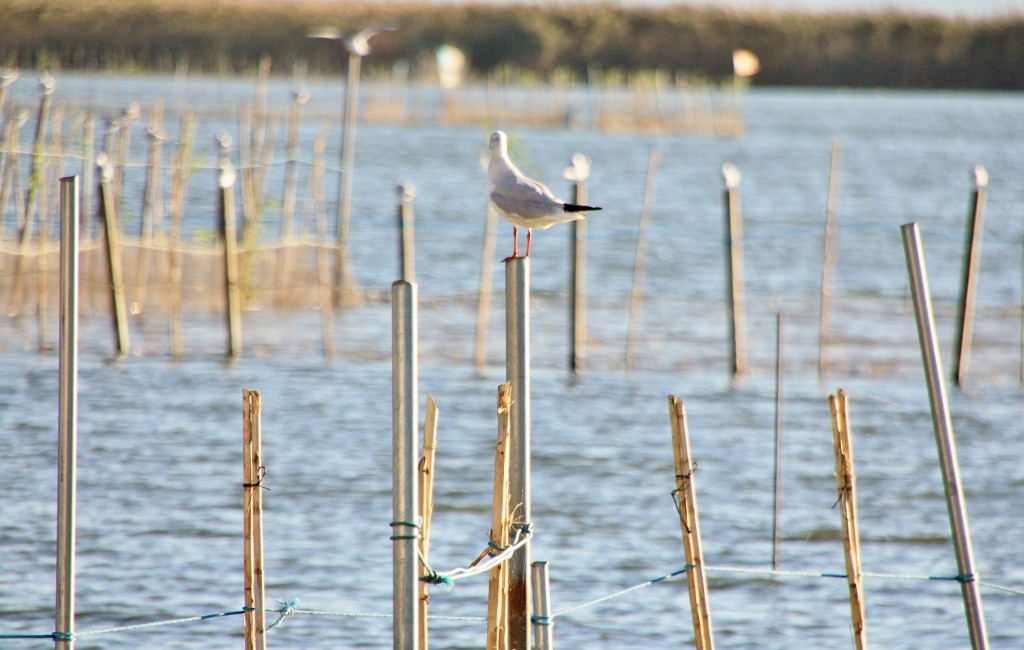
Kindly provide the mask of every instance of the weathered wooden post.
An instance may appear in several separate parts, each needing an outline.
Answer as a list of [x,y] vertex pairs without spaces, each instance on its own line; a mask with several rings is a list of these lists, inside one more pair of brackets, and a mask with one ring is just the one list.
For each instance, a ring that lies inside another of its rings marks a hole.
[[117,213],[113,186],[114,168],[105,152],[101,152],[97,157],[96,163],[100,173],[100,208],[103,218],[107,264],[107,274],[110,288],[112,322],[115,336],[115,354],[120,358],[130,351],[130,340],[127,309],[123,276],[121,249],[121,231]]
[[726,260],[726,274],[727,290],[726,301],[728,313],[731,370],[734,377],[745,374],[747,369],[745,345],[745,315],[743,289],[742,221],[738,188],[741,178],[740,172],[736,166],[731,163],[725,163],[721,169],[725,183],[726,229],[726,245],[728,253]]
[[54,639],[56,650],[73,650],[75,619],[75,560],[76,538],[77,460],[78,335],[80,214],[78,177],[68,177],[60,180],[61,213],[60,278],[61,306],[60,311],[58,435],[56,598]]
[[228,330],[228,342],[227,355],[229,359],[235,359],[242,354],[241,312],[238,276],[237,233],[234,198],[234,187],[237,176],[229,156],[231,141],[230,136],[222,132],[217,138],[220,148],[220,157],[218,181],[219,185],[219,203],[220,231],[224,246],[225,292],[226,296],[226,315]]
[[180,245],[181,224],[183,219],[185,194],[191,174],[190,161],[195,128],[195,113],[190,109],[186,109],[181,116],[181,125],[172,177],[170,204],[169,271],[171,285],[169,306],[171,349],[172,357],[180,357],[182,350],[181,288],[182,272],[182,255]]
[[907,223],[901,229],[912,291],[923,364],[927,382],[934,430],[938,448],[952,535],[957,559],[958,573],[971,642],[973,650],[983,650],[989,646],[983,612],[980,589],[975,572],[973,553],[967,516],[965,497],[961,480],[955,442],[943,375],[940,350],[936,333],[923,251],[917,223]]
[[[498,386],[497,407],[498,420],[492,495],[492,520],[489,544],[497,550],[507,548],[510,542],[510,527],[509,480],[510,464],[508,450],[510,434],[511,385],[506,383]],[[509,650],[508,616],[509,612],[508,601],[509,567],[507,562],[502,562],[489,571],[487,629],[487,650]]]
[[[583,369],[586,343],[586,219],[570,221],[570,274],[569,325],[570,345],[569,362],[571,371],[576,375]],[[571,165],[564,170],[563,176],[572,182],[572,202],[578,205],[586,205],[587,197],[587,186],[586,182],[591,170],[591,159],[584,154],[576,153],[572,156]]]
[[971,209],[968,217],[960,299],[958,311],[957,332],[954,340],[953,363],[953,377],[958,387],[962,386],[967,375],[973,335],[974,312],[977,290],[978,274],[980,266],[984,208],[988,181],[988,171],[978,163],[973,170],[975,186],[971,199]]
[[418,621],[419,627],[417,632],[421,650],[426,650],[429,646],[429,635],[428,616],[429,602],[428,583],[422,579],[427,575],[430,545],[430,528],[433,510],[433,497],[436,457],[436,439],[439,410],[432,397],[428,393],[423,433],[423,450],[418,469],[419,480],[418,503],[418,516],[421,523],[421,533],[419,542],[419,553],[423,561],[418,563],[418,606],[419,610]]

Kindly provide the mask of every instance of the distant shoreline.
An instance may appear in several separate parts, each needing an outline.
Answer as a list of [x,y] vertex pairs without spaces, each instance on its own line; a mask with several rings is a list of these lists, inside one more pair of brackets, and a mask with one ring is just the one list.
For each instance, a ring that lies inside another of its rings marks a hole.
[[718,82],[732,77],[732,51],[741,48],[755,52],[762,66],[753,83],[762,86],[1009,90],[1024,90],[1024,14],[972,19],[890,11],[835,13],[788,10],[745,10],[692,6],[622,8],[595,4],[546,7],[518,4],[384,3],[329,3],[322,0],[225,0],[209,4],[201,0],[115,1],[92,7],[70,6],[57,0],[0,0],[0,66],[24,69],[166,72],[251,73],[269,55],[275,73],[290,73],[294,65],[304,61],[313,73],[334,74],[344,71],[347,57],[340,43],[306,37],[313,28],[331,26],[346,31],[386,22],[399,29],[374,37],[363,68],[367,74],[436,78],[436,49],[451,44],[465,54],[469,77],[499,81],[587,83],[626,83],[637,74],[652,71],[677,82]]

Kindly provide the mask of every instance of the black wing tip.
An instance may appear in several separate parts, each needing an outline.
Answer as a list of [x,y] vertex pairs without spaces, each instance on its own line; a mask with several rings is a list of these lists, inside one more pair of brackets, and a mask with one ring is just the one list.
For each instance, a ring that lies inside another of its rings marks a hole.
[[571,204],[566,203],[563,207],[564,211],[571,213],[575,212],[598,211],[603,208],[583,205]]

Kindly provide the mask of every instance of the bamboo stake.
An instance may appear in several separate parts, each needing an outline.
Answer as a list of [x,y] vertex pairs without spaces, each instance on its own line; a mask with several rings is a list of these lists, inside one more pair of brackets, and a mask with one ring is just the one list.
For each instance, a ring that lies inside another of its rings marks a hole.
[[849,427],[848,410],[848,396],[840,388],[835,396],[829,395],[829,400],[834,438],[835,472],[844,544],[844,553],[849,591],[853,633],[857,650],[864,650],[867,646],[866,636],[864,596],[861,570],[860,541],[857,519],[856,476],[855,478],[852,439]]
[[819,324],[819,339],[818,366],[819,376],[824,375],[828,368],[828,362],[826,356],[826,347],[830,337],[830,305],[832,285],[832,275],[835,263],[835,216],[838,200],[838,190],[841,143],[839,139],[833,139],[831,147],[825,230],[823,248],[823,256]]
[[421,536],[419,542],[420,556],[423,560],[419,565],[419,642],[421,650],[428,650],[428,617],[429,601],[428,584],[421,579],[426,576],[430,545],[430,526],[433,508],[433,489],[435,472],[437,423],[439,411],[432,397],[428,393],[426,405],[426,416],[424,426],[423,453],[419,466],[419,510],[418,515],[421,522]]
[[958,312],[957,334],[954,340],[953,365],[953,378],[958,386],[962,386],[967,374],[971,350],[978,276],[980,265],[981,245],[986,188],[988,183],[988,173],[982,165],[978,164],[974,166],[975,189],[971,199],[971,211],[968,218],[960,300]]
[[694,481],[696,464],[691,458],[685,407],[683,399],[669,395],[669,408],[673,443],[676,478],[676,488],[674,492],[681,524],[686,562],[689,569],[688,578],[688,587],[695,640],[696,650],[713,650],[714,646],[711,625],[711,617],[704,563]]
[[[493,484],[492,521],[490,536],[491,545],[498,548],[507,548],[510,539],[509,528],[510,519],[509,464],[508,445],[510,433],[511,387],[509,383],[499,385],[497,403],[498,425]],[[508,562],[498,565],[489,572],[488,587],[487,650],[508,650],[508,589],[509,579]]]
[[114,169],[106,153],[102,152],[97,156],[97,164],[100,169],[100,208],[103,218],[108,269],[108,277],[111,299],[111,309],[115,338],[115,353],[117,357],[124,357],[130,349],[130,344],[125,293],[123,277],[120,237],[121,233],[117,218],[116,205],[113,188]]
[[730,330],[730,346],[731,368],[734,377],[744,374],[747,369],[745,347],[745,316],[743,291],[742,221],[738,188],[740,181],[740,171],[731,163],[726,163],[721,167],[726,187],[725,195],[726,209],[726,244],[728,248],[728,255],[726,259],[727,301]]
[[639,314],[642,298],[643,277],[645,268],[647,241],[647,233],[650,223],[650,211],[654,193],[654,184],[661,156],[659,148],[652,148],[650,152],[639,223],[634,262],[632,288],[630,296],[630,304],[626,338],[625,367],[628,372],[634,369],[634,357],[633,353],[634,337],[634,332]]
[[247,609],[243,616],[243,624],[246,650],[266,650],[266,637],[262,505],[262,482],[265,477],[266,469],[262,461],[261,422],[261,398],[259,392],[243,388],[243,507],[244,553],[243,557],[244,579],[244,605]]
[[176,358],[182,354],[181,282],[182,278],[182,255],[180,247],[184,202],[191,173],[190,161],[195,128],[195,115],[193,110],[187,109],[182,112],[179,139],[172,176],[172,186],[170,202],[169,273],[171,283],[169,313],[170,317],[171,355]]
[[82,174],[82,230],[85,240],[91,240],[94,233],[93,228],[94,224],[93,220],[96,214],[93,210],[95,182],[94,176],[95,166],[96,119],[94,114],[90,108],[85,116],[83,126],[83,138],[82,153],[83,157]]
[[227,133],[222,133],[218,138],[221,149],[220,171],[218,179],[220,190],[219,210],[221,237],[224,243],[224,258],[227,326],[229,336],[227,354],[229,359],[237,358],[242,353],[240,301],[238,280],[237,233],[235,217],[234,194],[233,190],[236,179],[236,173],[230,161],[229,152],[231,141]]

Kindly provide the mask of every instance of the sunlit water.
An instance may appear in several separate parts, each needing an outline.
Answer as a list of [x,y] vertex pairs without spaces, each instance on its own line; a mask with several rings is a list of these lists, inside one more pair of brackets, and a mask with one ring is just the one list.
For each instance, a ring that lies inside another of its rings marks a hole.
[[[666,395],[687,400],[706,563],[713,568],[768,569],[772,546],[775,316],[785,312],[781,570],[811,573],[843,573],[827,394],[842,386],[850,395],[865,572],[950,577],[956,570],[898,226],[916,220],[921,226],[945,359],[949,361],[972,165],[982,162],[991,172],[974,356],[966,389],[950,394],[978,572],[985,583],[1023,590],[1021,509],[1024,479],[1019,368],[1024,126],[1019,95],[753,91],[743,98],[748,134],[736,140],[694,136],[607,136],[600,133],[511,129],[523,167],[561,189],[560,171],[575,150],[594,158],[589,200],[606,208],[589,221],[587,371],[574,380],[566,370],[566,229],[535,233],[533,257],[533,559],[550,561],[555,612],[677,570],[684,564],[677,516]],[[165,315],[144,313],[132,320],[134,355],[112,362],[106,315],[84,315],[81,356],[77,601],[79,631],[233,610],[241,606],[241,389],[256,388],[263,396],[267,597],[331,612],[388,614],[391,606],[391,412],[389,307],[382,301],[346,311],[335,324],[339,358],[323,361],[316,312],[246,312],[246,356],[231,365],[220,362],[225,337],[219,315],[186,315],[185,357],[169,359]],[[489,364],[480,375],[470,366],[483,225],[483,173],[478,161],[489,128],[363,126],[359,130],[353,230],[354,267],[361,286],[384,295],[395,273],[394,183],[416,183],[417,277],[422,302],[420,387],[441,406],[431,562],[438,570],[465,565],[485,547],[490,518],[495,386],[503,380],[501,291],[491,313]],[[53,629],[56,467],[57,357],[34,352],[35,321],[29,315],[0,324],[0,472],[0,633],[47,633]],[[852,648],[846,583],[839,579],[712,572],[710,604],[719,648]],[[654,585],[556,619],[555,641],[570,648],[641,648],[685,645],[692,636],[685,580]],[[970,646],[956,582],[866,578],[868,642],[884,648],[960,649]],[[249,100],[252,83],[196,80],[176,89],[173,79],[68,79],[66,99],[112,110],[130,99],[193,97],[200,111],[202,155],[212,162],[214,132],[235,126],[226,105]],[[734,384],[727,375],[720,165],[729,160],[742,172],[751,375]],[[272,648],[380,648],[391,644],[391,622],[381,618],[294,616],[270,634]],[[842,158],[830,376],[817,377],[818,303],[829,149],[833,137],[842,139]],[[78,639],[77,648],[226,648],[240,643],[241,621],[235,617]],[[661,148],[634,372],[622,371],[637,224],[649,148]],[[1024,596],[984,586],[982,590],[992,648],[1020,648],[1024,640]],[[431,612],[439,616],[485,616],[487,581],[477,578],[431,594]],[[432,620],[432,647],[483,648],[483,623]],[[215,171],[205,170],[190,187],[189,228],[211,230]],[[0,642],[2,648],[45,648],[51,641]],[[272,84],[272,102],[286,103],[288,85]],[[340,92],[327,83],[317,89],[327,106]],[[310,118],[303,133],[305,152],[319,125]],[[507,227],[501,227],[498,253],[510,246]]]

